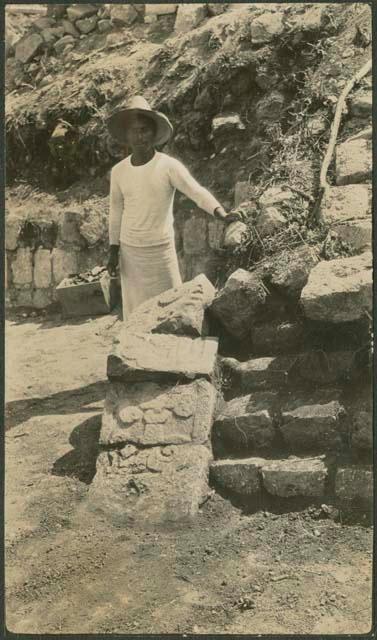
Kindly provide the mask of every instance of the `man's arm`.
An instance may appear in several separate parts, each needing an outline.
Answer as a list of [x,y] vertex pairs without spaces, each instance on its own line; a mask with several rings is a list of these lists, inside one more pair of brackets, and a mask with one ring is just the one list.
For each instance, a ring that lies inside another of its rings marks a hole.
[[212,194],[198,183],[183,164],[177,160],[172,159],[171,163],[169,167],[169,175],[172,186],[185,195],[194,202],[200,208],[212,215],[215,215],[215,211],[219,210],[225,213],[224,209]]

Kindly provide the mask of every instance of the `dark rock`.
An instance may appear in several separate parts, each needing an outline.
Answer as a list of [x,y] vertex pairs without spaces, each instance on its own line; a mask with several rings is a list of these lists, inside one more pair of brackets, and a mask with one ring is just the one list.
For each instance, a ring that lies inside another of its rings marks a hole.
[[346,466],[337,470],[335,481],[335,493],[338,498],[344,501],[363,500],[370,501],[373,497],[373,471],[371,467]]
[[97,25],[98,19],[96,16],[92,16],[87,18],[77,20],[75,24],[77,28],[81,33],[86,35],[93,31],[96,27]]
[[268,287],[272,286],[283,295],[285,295],[294,300],[298,299],[302,290],[308,281],[309,275],[314,266],[318,261],[318,259],[313,251],[307,245],[290,251],[284,251],[265,261],[261,267],[257,267],[255,271],[261,277]]
[[334,450],[338,449],[342,442],[342,418],[344,414],[344,409],[338,400],[339,394],[335,391],[333,395],[328,391],[322,394],[320,392],[296,396],[288,401],[282,409],[282,415],[280,428],[285,442],[291,451],[325,450],[329,449]]
[[283,498],[298,497],[318,497],[324,495],[327,476],[327,469],[322,457],[314,458],[296,458],[293,456],[284,460],[276,460],[266,461],[262,466],[261,471],[264,487],[269,494]]
[[241,339],[249,335],[253,323],[257,315],[262,309],[266,299],[266,292],[261,280],[257,275],[248,272],[242,269],[239,269],[230,276],[225,285],[217,294],[211,306],[211,310],[231,335]]
[[36,33],[32,33],[25,36],[20,40],[19,40],[15,46],[15,58],[21,62],[21,63],[25,64],[32,60],[40,51],[43,45],[44,41],[40,34]]
[[276,393],[254,393],[250,395],[235,398],[224,405],[220,411],[220,415],[216,419],[213,429],[214,434],[225,446],[229,445],[233,448],[246,450],[259,451],[271,447],[275,437],[275,432],[274,423],[276,408]]
[[92,4],[77,4],[68,6],[67,11],[68,18],[73,22],[87,18],[92,16],[96,14],[98,9],[99,8]]
[[221,460],[213,461],[210,466],[210,477],[211,481],[226,490],[236,493],[240,495],[253,496],[260,494],[261,487],[259,470],[265,461],[259,458],[248,458],[240,460]]
[[274,355],[294,353],[300,353],[304,338],[304,327],[302,323],[298,322],[282,321],[272,321],[253,327],[252,332],[253,353],[256,355]]

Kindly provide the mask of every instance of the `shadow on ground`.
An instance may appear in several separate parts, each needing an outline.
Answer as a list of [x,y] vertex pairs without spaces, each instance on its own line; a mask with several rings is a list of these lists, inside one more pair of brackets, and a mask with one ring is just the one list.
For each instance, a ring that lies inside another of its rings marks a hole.
[[[105,380],[93,383],[81,388],[67,390],[53,394],[44,398],[37,397],[21,400],[17,400],[7,403],[5,413],[5,426],[6,430],[13,428],[33,417],[47,415],[79,413],[89,412],[93,413],[97,409],[102,410],[101,404],[105,396],[108,382]],[[93,407],[93,403],[98,401],[98,407]],[[89,407],[84,406],[91,404]]]
[[90,484],[96,472],[96,462],[99,450],[99,440],[101,425],[101,413],[86,420],[75,427],[70,436],[69,441],[74,448],[53,463],[51,475],[62,476],[67,476],[78,480],[86,484]]

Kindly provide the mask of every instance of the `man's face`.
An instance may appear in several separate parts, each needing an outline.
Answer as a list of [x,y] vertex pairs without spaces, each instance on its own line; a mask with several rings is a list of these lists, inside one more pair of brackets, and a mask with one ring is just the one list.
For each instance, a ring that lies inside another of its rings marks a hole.
[[127,133],[127,140],[132,149],[139,151],[148,151],[153,148],[155,140],[155,129],[153,123],[150,119],[140,116],[135,116],[130,121]]

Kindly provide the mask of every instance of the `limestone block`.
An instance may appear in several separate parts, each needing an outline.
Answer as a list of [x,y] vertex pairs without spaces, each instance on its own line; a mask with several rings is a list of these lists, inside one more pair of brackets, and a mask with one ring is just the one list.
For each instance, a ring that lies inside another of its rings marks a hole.
[[102,421],[100,444],[125,444],[130,443],[145,446],[175,444],[207,444],[209,439],[216,403],[217,392],[210,382],[203,379],[199,379],[190,384],[170,385],[146,382],[133,384],[112,383],[107,393]]
[[372,115],[373,100],[372,91],[368,91],[361,94],[356,95],[351,97],[350,104],[349,108],[351,116],[358,117],[367,117]]
[[326,5],[315,5],[304,9],[304,13],[294,15],[293,18],[289,20],[289,24],[290,32],[296,33],[320,30],[323,26],[326,9]]
[[184,253],[187,255],[196,255],[204,252],[207,248],[207,221],[203,216],[194,215],[186,221],[184,225],[183,238]]
[[95,245],[105,239],[107,242],[108,228],[108,217],[105,208],[103,210],[95,209],[87,210],[81,218],[80,227],[80,233],[90,247]]
[[312,320],[334,323],[347,322],[360,319],[365,316],[365,311],[372,313],[372,254],[368,251],[360,255],[352,257],[320,262],[312,271],[307,284],[302,292],[301,300],[306,317]]
[[260,197],[258,201],[259,207],[263,210],[269,209],[270,207],[274,207],[279,204],[291,201],[295,199],[294,193],[289,189],[277,186],[278,187],[270,187],[266,189]]
[[291,451],[320,450],[337,450],[341,444],[341,421],[345,412],[334,391],[335,399],[329,400],[329,393],[322,394],[318,393],[296,395],[288,400],[282,409],[280,429],[285,442]]
[[268,207],[261,211],[258,217],[255,225],[258,233],[261,238],[263,238],[274,234],[282,230],[287,226],[287,222],[286,218],[282,215],[276,207]]
[[323,386],[325,387],[332,384],[343,383],[350,379],[355,355],[354,351],[328,351],[325,353],[319,350],[307,351],[298,355],[294,364],[290,372],[291,379],[297,384],[311,385],[312,387]]
[[32,283],[33,277],[33,268],[32,253],[30,248],[20,248],[17,250],[16,257],[12,263],[12,280],[15,285],[27,285]]
[[239,246],[248,238],[249,234],[249,230],[246,224],[241,221],[236,221],[227,225],[225,229],[223,245],[227,248],[234,248]]
[[245,337],[249,334],[253,322],[257,314],[261,311],[266,299],[266,293],[261,281],[256,275],[242,269],[237,269],[228,279],[224,287],[217,294],[211,306],[211,311],[220,321],[231,335],[241,339]]
[[346,141],[336,147],[336,185],[346,185],[352,183],[360,183],[371,179],[372,175],[372,140],[360,139]]
[[19,40],[15,46],[15,58],[24,64],[30,62],[40,51],[43,45],[44,41],[40,34],[36,33],[30,33]]
[[101,33],[105,33],[111,31],[112,27],[112,25],[111,20],[107,19],[101,19],[103,20],[99,20],[97,24],[98,31]]
[[348,467],[339,468],[337,471],[335,481],[335,493],[338,498],[345,501],[360,500],[371,500],[373,497],[373,472],[371,467],[348,466]]
[[61,22],[61,26],[63,27],[64,31],[65,34],[70,35],[75,38],[78,38],[80,35],[79,31],[77,30],[70,20],[64,18]]
[[202,445],[187,445],[156,447],[139,450],[131,445],[126,445],[123,449],[101,453],[97,460],[97,471],[88,493],[88,506],[101,512],[120,522],[153,528],[157,525],[172,522],[183,524],[197,515],[199,508],[209,495],[208,479],[209,465],[211,457],[210,451]]
[[182,33],[186,33],[194,29],[208,16],[206,4],[189,4],[179,4],[178,6],[174,29],[176,33],[180,34]]
[[65,211],[60,215],[58,227],[58,240],[64,243],[81,245],[80,229],[81,217],[80,213],[73,211]]
[[204,274],[200,275],[176,288],[167,291],[141,304],[134,310],[126,324],[125,331],[140,332],[170,333],[180,335],[200,336],[208,334],[208,324],[205,312],[212,302],[215,294],[215,289]]
[[234,386],[242,393],[249,393],[255,390],[265,390],[285,387],[288,381],[288,377],[295,360],[293,356],[279,356],[275,357],[268,357],[256,358],[243,362],[238,362],[237,360],[227,358],[223,360],[223,364],[226,368],[229,364],[229,360],[232,360],[231,367],[231,376],[234,382]]
[[264,44],[272,41],[274,37],[278,36],[283,32],[284,28],[282,20],[282,15],[278,13],[273,14],[271,13],[265,13],[253,19],[250,26],[252,43],[255,44]]
[[215,372],[218,343],[216,338],[197,338],[179,337],[172,335],[144,334],[131,334],[123,330],[112,354],[108,357],[107,370],[109,379],[124,381],[171,381],[179,379],[194,379],[198,377],[213,378]]
[[55,248],[52,252],[52,262],[53,276],[55,284],[59,284],[64,278],[69,276],[69,275],[78,273],[78,253],[69,251],[62,249]]
[[156,4],[145,4],[145,16],[156,16],[172,14],[176,13],[178,4]]
[[13,251],[17,249],[18,239],[22,224],[22,219],[18,217],[13,215],[8,215],[5,220],[5,245],[7,250]]
[[253,354],[258,355],[274,355],[300,352],[303,343],[304,333],[303,323],[298,322],[282,321],[263,322],[265,323],[253,327],[252,332],[252,336]]
[[42,289],[51,287],[52,283],[52,268],[51,253],[48,249],[38,248],[34,254],[34,271],[33,275],[34,285],[37,289]]
[[49,28],[42,30],[41,35],[46,45],[53,45],[57,40],[63,37],[65,32],[63,27],[51,27],[53,28]]
[[260,474],[259,470],[266,461],[260,458],[248,458],[237,460],[231,459],[219,460],[213,461],[210,466],[210,481],[228,491],[231,491],[240,495],[253,496],[259,496],[261,488]]
[[271,285],[282,294],[292,298],[298,298],[303,288],[306,284],[310,273],[314,266],[319,261],[313,250],[309,246],[304,246],[290,251],[285,251],[264,262],[260,268],[257,268],[257,272],[267,285]]
[[242,122],[240,117],[237,113],[232,115],[216,116],[212,121],[212,131],[214,135],[221,133],[237,130],[245,130],[246,126]]
[[315,458],[297,458],[291,456],[287,459],[266,461],[261,468],[263,483],[265,490],[272,495],[284,498],[300,496],[309,498],[322,496],[325,492],[325,485],[328,473],[322,456]]
[[270,392],[260,393],[256,392],[252,394],[235,398],[226,403],[221,410],[214,424],[214,433],[218,439],[226,445],[230,445],[236,448],[240,447],[255,450],[261,450],[270,448],[275,438],[275,430],[274,426],[277,398],[277,394]]
[[96,28],[98,20],[97,16],[93,16],[78,20],[77,20],[75,24],[78,30],[83,34],[87,34],[91,32]]
[[112,22],[116,25],[123,26],[129,26],[133,24],[137,20],[138,16],[138,12],[132,4],[121,4],[117,5],[110,5],[110,14]]
[[333,187],[329,188],[322,205],[321,214],[324,223],[330,225],[347,221],[352,220],[369,218],[371,215],[370,188],[366,185],[358,184],[352,184],[339,187]]
[[75,41],[74,37],[70,35],[65,35],[54,43],[54,49],[56,54],[58,55],[62,53],[65,49],[67,46],[74,45]]
[[68,6],[67,11],[67,15],[69,19],[73,22],[82,19],[87,18],[97,13],[98,8],[93,4],[77,4]]
[[53,27],[56,23],[54,19],[50,17],[45,17],[45,16],[39,18],[32,23],[32,27],[38,31],[43,31],[44,29]]
[[33,306],[40,309],[48,307],[53,301],[52,290],[50,289],[38,289],[33,292],[33,296],[32,300],[33,302]]
[[223,244],[224,233],[225,225],[221,220],[217,219],[211,219],[208,223],[208,243],[210,248],[217,250],[222,248]]
[[346,222],[333,225],[333,231],[337,233],[338,238],[354,249],[359,252],[368,250],[372,245],[372,221],[355,220],[353,221]]
[[33,293],[31,288],[27,289],[16,290],[15,294],[15,301],[14,306],[23,307],[32,307],[33,305],[33,297],[32,295]]

